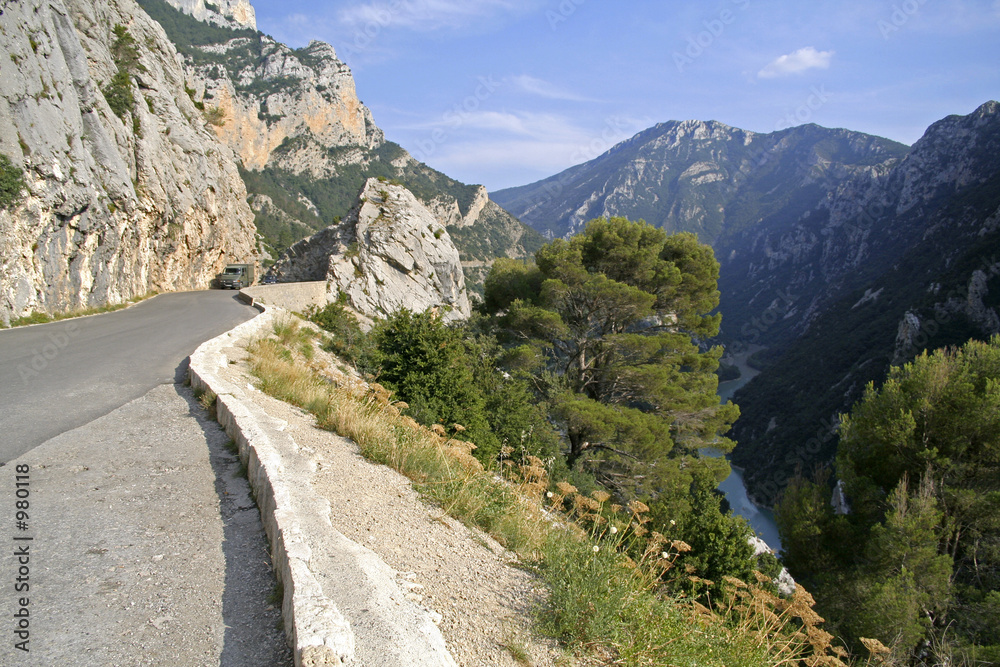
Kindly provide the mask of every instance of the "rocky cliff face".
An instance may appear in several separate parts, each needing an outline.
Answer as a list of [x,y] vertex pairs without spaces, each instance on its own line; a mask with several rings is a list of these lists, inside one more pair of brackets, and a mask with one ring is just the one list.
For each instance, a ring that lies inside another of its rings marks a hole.
[[249,28],[256,31],[256,22],[255,11],[248,0],[218,0],[214,3],[208,3],[204,0],[164,0],[175,8],[200,20],[210,22],[227,27]]
[[214,133],[239,155],[261,233],[278,251],[346,214],[353,204],[355,195],[369,177],[382,177],[403,183],[451,229],[463,231],[454,238],[473,274],[478,263],[487,265],[496,256],[525,257],[541,244],[541,238],[489,200],[485,188],[462,184],[418,162],[396,144],[387,141],[357,94],[351,71],[329,44],[314,41],[306,48],[294,50],[259,33],[246,30],[222,31],[218,13],[200,11],[201,0],[170,0],[190,16],[204,16],[211,26],[175,11],[164,12],[163,0],[141,0],[141,4],[164,25],[182,50],[191,77],[195,100],[215,114]]
[[[843,180],[820,181],[828,188],[815,205],[780,225],[772,219],[738,233],[716,245],[722,268],[723,313],[731,314],[742,325],[770,309],[780,309],[780,322],[772,322],[767,331],[769,338],[787,341],[808,331],[814,319],[836,300],[872,281],[926,239],[947,230],[949,240],[943,246],[961,253],[985,225],[981,209],[970,220],[948,205],[992,179],[997,171],[990,152],[1000,147],[996,135],[997,105],[990,101],[968,117],[951,117],[934,124],[901,160],[865,167]],[[740,337],[739,329],[729,328],[730,336]],[[751,325],[744,332],[763,332]]]
[[293,245],[275,265],[274,271],[283,281],[327,280],[329,301],[345,299],[353,309],[370,318],[382,318],[404,307],[415,312],[437,307],[445,320],[466,319],[471,311],[458,251],[441,221],[405,187],[373,179],[367,181],[355,206],[341,222]]
[[[48,311],[122,301],[148,291],[205,287],[224,263],[253,257],[253,216],[231,151],[215,139],[204,116],[185,93],[185,73],[174,48],[159,25],[148,18],[132,0],[95,3],[84,0],[25,0],[4,5],[0,28],[0,151],[24,171],[28,191],[16,208],[0,211],[0,319],[5,322],[34,310]],[[103,93],[121,67],[112,52],[117,24],[134,40],[136,60],[129,65],[125,87],[134,101],[116,115]]]
[[[362,150],[376,148],[384,142],[383,133],[375,124],[370,112],[358,99],[351,71],[336,55],[332,46],[314,40],[307,48],[295,51],[261,34],[257,38],[241,37],[205,49],[205,53],[228,63],[224,70],[215,62],[194,66],[197,94],[221,111],[224,121],[214,127],[217,136],[234,150],[246,169],[257,170],[273,166],[298,174],[309,174],[313,179],[327,178],[334,174],[343,160],[329,154],[329,147],[354,146]],[[275,151],[282,143],[296,141],[296,150]]]

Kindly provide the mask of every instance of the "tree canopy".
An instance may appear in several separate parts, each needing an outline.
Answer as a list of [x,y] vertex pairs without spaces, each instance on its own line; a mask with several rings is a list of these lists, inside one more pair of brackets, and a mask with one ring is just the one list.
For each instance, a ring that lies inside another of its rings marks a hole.
[[902,367],[893,368],[881,389],[869,385],[863,397],[843,419],[836,468],[851,504],[851,514],[835,517],[827,501],[828,487],[799,480],[788,489],[779,509],[779,522],[788,565],[793,574],[819,583],[820,601],[849,638],[876,637],[905,657],[914,655],[922,641],[947,636],[979,658],[1000,659],[1000,491],[1000,335],[988,342],[970,341],[958,349],[945,349],[923,355]]
[[711,314],[718,304],[718,265],[710,248],[691,234],[670,235],[646,223],[616,218],[592,220],[574,239],[552,241],[537,252],[534,265],[499,260],[485,283],[485,308],[499,315],[500,325],[512,347],[507,361],[531,372],[538,390],[548,399],[552,416],[563,430],[568,444],[567,463],[592,471],[602,483],[629,497],[654,497],[700,480],[714,487],[729,471],[724,459],[700,456],[699,450],[708,447],[728,452],[733,444],[723,436],[739,413],[733,404],[719,405],[716,395],[719,349],[700,350],[699,344],[718,333],[720,316]]

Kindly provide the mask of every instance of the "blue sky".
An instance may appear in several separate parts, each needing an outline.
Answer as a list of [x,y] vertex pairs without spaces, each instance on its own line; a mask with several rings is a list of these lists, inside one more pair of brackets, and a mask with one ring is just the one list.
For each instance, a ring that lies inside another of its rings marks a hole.
[[931,123],[951,114],[967,114],[989,99],[1000,99],[1000,0],[876,0],[860,1],[716,0],[696,3],[592,0],[386,0],[300,1],[252,0],[260,30],[296,48],[316,38],[330,43],[353,71],[360,99],[370,108],[387,137],[432,166],[461,181],[484,184],[491,190],[529,183],[599,155],[618,142],[658,122],[689,119],[714,120],[763,133],[809,122],[866,132],[913,144]]

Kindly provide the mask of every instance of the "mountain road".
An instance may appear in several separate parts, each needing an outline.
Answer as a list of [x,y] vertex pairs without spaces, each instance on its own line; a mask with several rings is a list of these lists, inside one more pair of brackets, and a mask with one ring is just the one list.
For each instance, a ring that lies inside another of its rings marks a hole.
[[186,371],[186,358],[201,343],[255,316],[259,311],[239,301],[232,291],[198,291],[164,294],[114,313],[0,331],[0,432],[0,463],[7,463],[53,437],[90,422],[143,395],[158,385],[182,382]]

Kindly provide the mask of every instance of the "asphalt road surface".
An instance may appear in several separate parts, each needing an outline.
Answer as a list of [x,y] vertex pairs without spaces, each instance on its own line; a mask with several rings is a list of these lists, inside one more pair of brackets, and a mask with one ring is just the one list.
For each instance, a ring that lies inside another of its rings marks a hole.
[[155,386],[184,381],[187,358],[201,343],[257,315],[258,311],[239,301],[234,292],[217,290],[164,294],[117,312],[35,326],[0,331],[0,464],[8,462],[52,438],[90,422],[149,392]]

